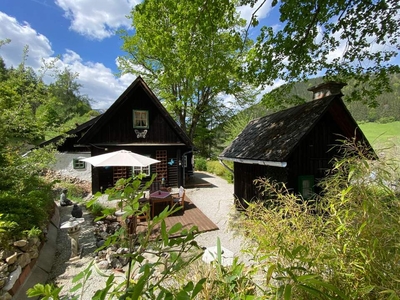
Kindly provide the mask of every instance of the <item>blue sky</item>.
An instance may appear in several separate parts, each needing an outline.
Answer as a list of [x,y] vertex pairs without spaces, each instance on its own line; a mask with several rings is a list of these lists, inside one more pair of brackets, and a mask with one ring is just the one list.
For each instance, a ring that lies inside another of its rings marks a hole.
[[[48,60],[60,55],[60,61],[56,64],[62,69],[66,67],[79,74],[78,82],[83,86],[80,93],[88,95],[93,100],[92,107],[104,109],[108,108],[129,85],[136,77],[132,75],[115,76],[118,71],[116,61],[117,57],[125,54],[120,50],[122,43],[115,31],[121,28],[130,29],[130,21],[125,17],[140,0],[0,0],[0,39],[11,38],[11,43],[0,48],[0,55],[4,60],[7,66],[17,66],[21,61],[24,46],[29,45],[29,55],[26,64],[37,70],[41,65],[42,59]],[[261,22],[268,20],[272,22],[277,22],[276,17],[269,13],[270,7],[270,0],[269,0],[257,14]],[[249,20],[253,11],[248,7],[241,7],[239,10],[243,18]]]

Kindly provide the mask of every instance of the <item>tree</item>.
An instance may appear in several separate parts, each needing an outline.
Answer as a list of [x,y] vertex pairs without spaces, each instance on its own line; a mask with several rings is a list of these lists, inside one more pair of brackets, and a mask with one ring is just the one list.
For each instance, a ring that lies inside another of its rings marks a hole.
[[[337,80],[355,84],[355,88],[349,98],[353,100],[362,100],[370,105],[377,105],[376,96],[385,91],[390,91],[389,74],[400,72],[400,67],[393,62],[400,49],[400,31],[398,15],[400,5],[397,0],[356,0],[352,1],[320,0],[316,1],[304,0],[300,1],[292,0],[279,1],[274,0],[271,5],[279,7],[280,17],[283,27],[278,30],[266,26],[262,27],[256,42],[248,57],[248,63],[244,71],[245,77],[251,77],[255,83],[266,85],[271,84],[278,78],[282,79],[289,83],[299,80],[304,80],[324,73],[325,80]],[[256,0],[242,0],[241,3],[255,5]],[[251,25],[258,25],[255,13]],[[274,93],[271,97],[278,97],[280,92]],[[264,0],[261,5],[266,5]]]
[[44,108],[44,112],[48,125],[56,126],[57,127],[76,117],[82,116],[91,111],[90,100],[87,96],[80,94],[81,85],[76,81],[78,74],[73,72],[67,68],[62,71],[56,71],[55,81],[49,85],[49,90],[52,97]]
[[238,79],[237,74],[238,68],[242,62],[243,39],[238,29],[243,28],[245,22],[237,16],[234,3],[229,1],[205,1],[197,0],[193,1],[149,0],[137,5],[132,11],[130,16],[135,32],[132,36],[126,31],[120,32],[123,40],[123,50],[127,52],[127,56],[119,57],[120,68],[123,73],[140,74],[152,87],[164,101],[167,108],[176,119],[180,125],[188,134],[192,140],[195,135],[197,126],[201,117],[208,109],[211,101],[222,101],[221,94],[233,95],[236,100],[246,102],[254,99],[254,93],[247,91],[243,82]]

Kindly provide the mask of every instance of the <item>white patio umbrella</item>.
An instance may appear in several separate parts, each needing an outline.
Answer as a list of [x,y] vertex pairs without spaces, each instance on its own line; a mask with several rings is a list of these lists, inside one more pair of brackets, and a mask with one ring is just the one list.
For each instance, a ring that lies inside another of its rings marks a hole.
[[104,166],[134,166],[141,167],[148,166],[152,164],[160,162],[159,160],[153,159],[149,157],[138,154],[130,151],[124,150],[117,151],[108,153],[87,158],[81,159],[80,160],[91,164],[95,167]]

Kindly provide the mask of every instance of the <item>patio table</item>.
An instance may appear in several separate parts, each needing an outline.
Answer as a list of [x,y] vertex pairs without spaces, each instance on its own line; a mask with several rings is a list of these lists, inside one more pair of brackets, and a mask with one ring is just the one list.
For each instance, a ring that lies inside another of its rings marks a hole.
[[172,205],[173,207],[173,199],[172,194],[166,191],[160,191],[162,190],[151,193],[149,196],[151,207],[151,214],[153,218],[154,216],[155,204],[158,203],[167,203],[171,209]]

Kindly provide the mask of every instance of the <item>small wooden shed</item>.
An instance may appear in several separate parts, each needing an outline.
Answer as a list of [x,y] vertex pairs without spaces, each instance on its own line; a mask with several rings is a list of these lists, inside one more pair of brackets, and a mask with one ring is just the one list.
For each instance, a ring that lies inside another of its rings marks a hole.
[[328,82],[309,89],[314,93],[313,101],[253,120],[247,126],[227,148],[220,154],[219,159],[234,162],[234,193],[236,198],[242,205],[246,206],[243,200],[251,201],[260,197],[259,192],[253,182],[257,178],[264,177],[285,183],[290,191],[301,194],[304,198],[308,198],[315,191],[315,184],[326,175],[326,171],[332,168],[331,162],[334,157],[340,155],[338,147],[332,147],[339,144],[338,139],[354,138],[358,141],[362,141],[373,151],[367,140],[343,102],[341,89],[345,84],[332,82]]
[[[73,164],[80,168],[91,168],[92,192],[103,191],[107,188],[113,186],[119,178],[125,178],[139,172],[143,172],[148,174],[157,173],[155,182],[162,183],[166,186],[173,187],[185,186],[185,181],[193,172],[193,144],[187,135],[174,120],[141,77],[138,77],[120,96],[105,113],[68,132],[70,136],[61,144],[57,146],[58,150],[65,153],[76,153]],[[162,162],[144,168],[136,167],[92,167],[78,160],[79,158],[98,155],[118,150],[127,150],[156,159]],[[57,137],[42,144],[55,143],[61,137]]]

